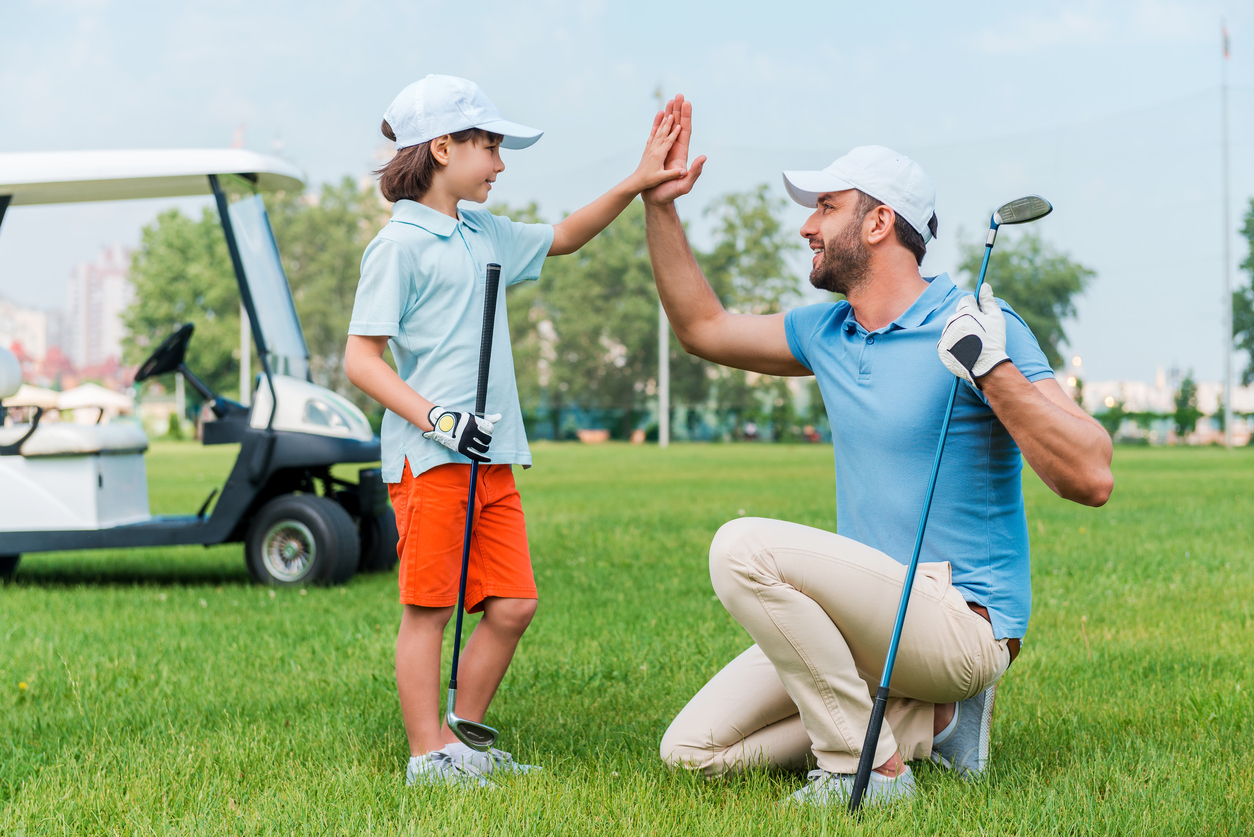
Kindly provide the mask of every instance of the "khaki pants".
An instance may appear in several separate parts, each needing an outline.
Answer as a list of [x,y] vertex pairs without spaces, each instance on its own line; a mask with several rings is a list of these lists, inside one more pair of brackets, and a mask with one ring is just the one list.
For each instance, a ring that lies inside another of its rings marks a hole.
[[[666,762],[715,776],[762,764],[800,770],[814,761],[830,773],[855,773],[890,637],[907,567],[874,549],[834,533],[776,520],[742,517],[723,526],[712,541],[710,559],[712,584],[721,601],[756,643],[721,670],[684,708],[663,737],[660,754]],[[919,564],[895,664],[891,694],[873,762],[880,766],[896,752],[905,760],[927,758],[932,750],[934,704],[959,701],[982,691],[997,680],[1009,665],[1008,639],[995,640],[989,623],[968,608],[960,591],[951,586],[948,562]]]

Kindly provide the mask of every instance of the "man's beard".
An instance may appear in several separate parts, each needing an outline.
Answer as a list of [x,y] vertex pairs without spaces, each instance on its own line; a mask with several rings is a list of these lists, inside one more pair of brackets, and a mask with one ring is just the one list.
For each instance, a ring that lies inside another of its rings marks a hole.
[[817,289],[846,295],[866,282],[871,253],[860,237],[861,224],[851,223],[846,226],[837,237],[825,245],[820,263],[811,270],[810,282]]

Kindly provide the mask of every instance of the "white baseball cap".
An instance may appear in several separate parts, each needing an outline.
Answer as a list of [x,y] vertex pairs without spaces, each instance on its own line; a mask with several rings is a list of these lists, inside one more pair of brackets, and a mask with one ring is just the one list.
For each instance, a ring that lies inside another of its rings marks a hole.
[[862,146],[853,149],[821,171],[783,171],[784,184],[792,200],[806,207],[815,208],[819,194],[857,189],[887,205],[908,222],[922,237],[925,243],[932,239],[929,223],[935,211],[935,188],[919,165],[909,158],[883,146]]
[[395,133],[397,150],[423,143],[451,133],[474,128],[503,135],[502,147],[512,149],[523,149],[535,143],[542,135],[542,131],[504,120],[498,109],[476,83],[468,80],[451,76],[431,74],[406,87],[390,104],[383,117]]

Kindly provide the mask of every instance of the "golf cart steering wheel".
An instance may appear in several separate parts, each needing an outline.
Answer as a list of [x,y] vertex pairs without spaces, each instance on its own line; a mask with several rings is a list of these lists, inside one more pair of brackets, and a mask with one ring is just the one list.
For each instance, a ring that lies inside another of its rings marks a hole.
[[179,328],[162,342],[156,349],[139,367],[133,379],[136,384],[151,377],[178,370],[183,363],[188,344],[194,331],[194,323],[187,323]]

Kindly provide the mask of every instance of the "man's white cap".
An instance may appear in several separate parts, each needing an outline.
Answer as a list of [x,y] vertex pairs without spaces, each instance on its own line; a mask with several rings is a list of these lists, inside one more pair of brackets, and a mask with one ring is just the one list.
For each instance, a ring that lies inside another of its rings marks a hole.
[[384,116],[396,136],[396,150],[417,145],[448,134],[473,128],[503,135],[502,147],[521,150],[535,143],[542,135],[542,131],[504,120],[498,109],[476,83],[468,80],[451,76],[431,74],[407,87],[391,102]]
[[806,207],[815,208],[819,194],[857,189],[887,205],[908,222],[922,237],[925,243],[933,238],[928,224],[935,210],[935,192],[933,184],[919,165],[909,158],[883,146],[861,146],[854,149],[821,171],[785,171],[783,177],[787,191],[794,201]]

